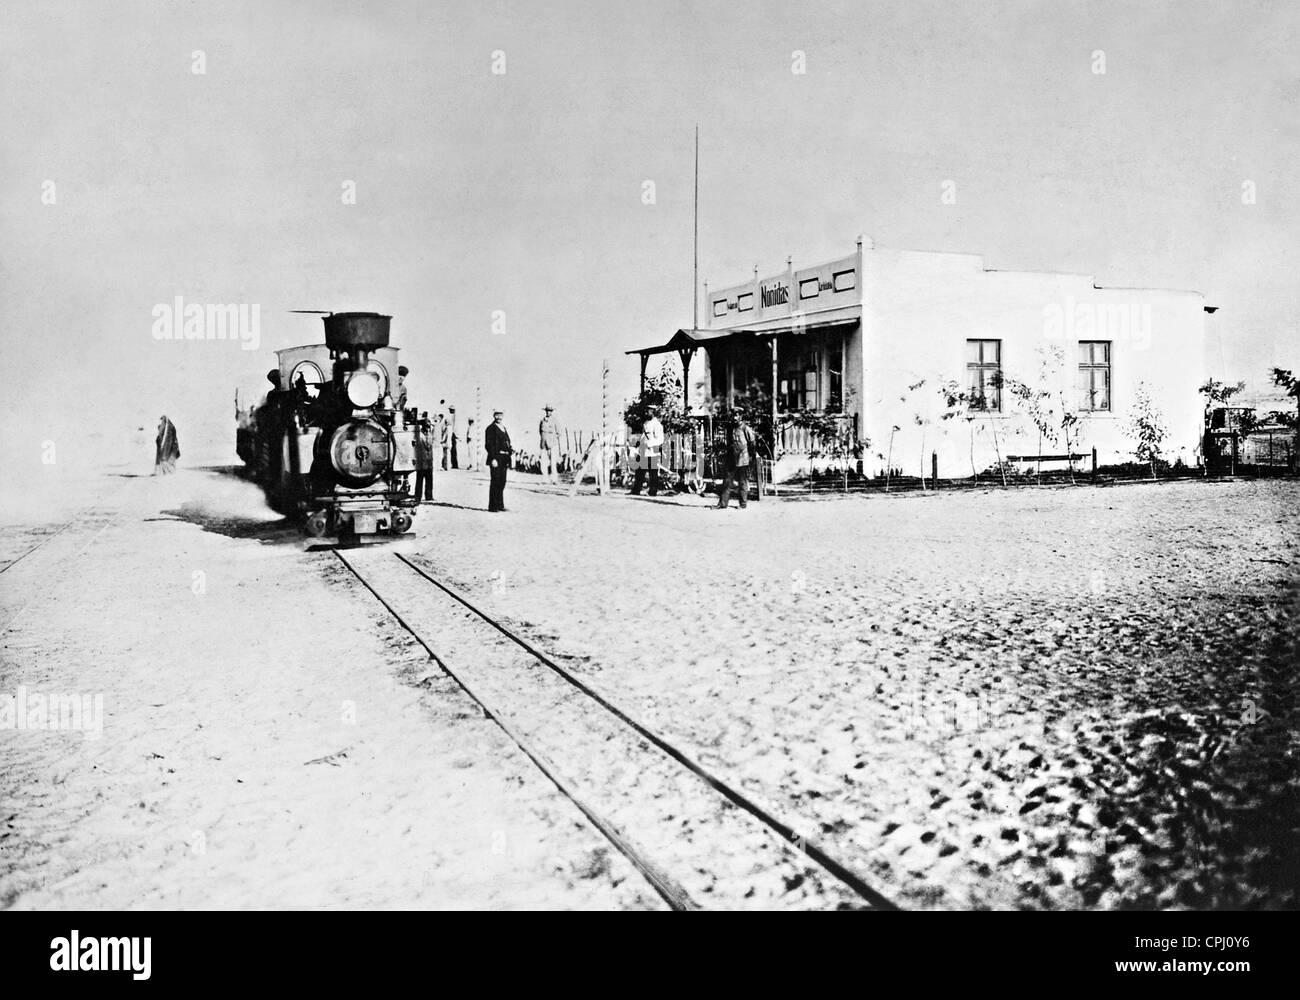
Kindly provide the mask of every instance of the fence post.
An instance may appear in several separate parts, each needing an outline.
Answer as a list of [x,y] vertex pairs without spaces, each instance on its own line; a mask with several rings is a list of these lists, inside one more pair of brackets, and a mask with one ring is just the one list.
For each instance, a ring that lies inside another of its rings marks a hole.
[[938,490],[937,464],[937,451],[932,451],[932,466],[931,473],[932,487],[936,490]]
[[1094,483],[1097,475],[1097,449],[1094,445],[1091,450],[1091,478]]
[[609,492],[610,473],[608,452],[609,440],[608,424],[610,363],[608,359],[603,359],[602,364],[602,415],[599,469],[597,478],[599,494],[606,496]]

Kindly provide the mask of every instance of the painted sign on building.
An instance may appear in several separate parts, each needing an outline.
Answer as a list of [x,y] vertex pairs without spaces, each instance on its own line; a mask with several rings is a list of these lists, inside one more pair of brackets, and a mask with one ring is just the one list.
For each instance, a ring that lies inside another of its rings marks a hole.
[[720,328],[748,325],[787,316],[860,303],[860,258],[857,253],[849,256],[800,270],[792,270],[709,293],[706,316],[709,327]]

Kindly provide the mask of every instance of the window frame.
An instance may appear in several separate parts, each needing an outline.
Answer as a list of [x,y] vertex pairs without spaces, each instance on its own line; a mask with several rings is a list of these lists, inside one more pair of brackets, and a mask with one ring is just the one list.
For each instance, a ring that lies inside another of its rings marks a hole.
[[[1002,347],[1002,340],[991,338],[967,338],[966,384],[971,396],[970,408],[976,412],[991,414],[1002,414],[1002,396],[1001,375],[1003,370]],[[985,348],[990,344],[995,346],[996,355],[993,362],[985,361]],[[970,360],[970,345],[977,345],[974,361]],[[979,388],[978,398],[986,403],[982,406],[976,405],[976,384]],[[996,380],[991,383],[988,381],[991,375]],[[991,399],[993,405],[988,405]]]
[[[1080,340],[1077,345],[1081,349],[1088,346],[1087,361],[1083,360],[1082,349],[1077,354],[1077,372],[1076,383],[1079,393],[1077,408],[1080,412],[1095,414],[1112,414],[1114,410],[1113,389],[1113,340]],[[1095,379],[1098,373],[1103,373],[1105,398],[1105,406],[1096,405],[1097,392]],[[1097,362],[1095,347],[1104,346],[1104,362]],[[1086,390],[1082,383],[1086,373],[1089,382]]]

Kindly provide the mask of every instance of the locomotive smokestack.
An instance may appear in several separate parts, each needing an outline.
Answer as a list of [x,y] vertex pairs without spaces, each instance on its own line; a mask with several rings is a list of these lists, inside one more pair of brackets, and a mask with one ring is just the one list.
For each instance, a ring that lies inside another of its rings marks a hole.
[[333,351],[354,354],[358,349],[366,353],[377,348],[387,347],[389,343],[389,331],[391,316],[374,313],[338,313],[322,317],[325,330],[326,345]]

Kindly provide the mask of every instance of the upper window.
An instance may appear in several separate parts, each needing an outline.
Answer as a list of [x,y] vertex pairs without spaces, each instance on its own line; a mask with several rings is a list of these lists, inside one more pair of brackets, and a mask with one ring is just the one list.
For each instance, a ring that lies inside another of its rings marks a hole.
[[967,343],[967,370],[972,409],[1001,412],[1001,340],[981,340],[969,339]]
[[834,292],[850,290],[856,287],[856,269],[849,269],[844,271],[836,272],[833,276],[832,283]]
[[1080,341],[1079,346],[1078,386],[1080,399],[1079,408],[1086,411],[1111,411],[1111,341]]
[[737,312],[743,312],[753,310],[754,295],[751,291],[738,296],[737,303]]
[[715,318],[725,316],[727,312],[728,306],[727,300],[724,298],[713,301],[713,315]]
[[320,389],[325,380],[324,376],[319,366],[313,362],[305,360],[295,365],[290,374],[288,389],[294,389],[298,388],[299,379],[303,384],[303,390],[309,398],[314,399],[319,395]]
[[819,293],[819,279],[815,277],[802,279],[799,284],[799,295],[800,299],[807,299],[817,297]]

